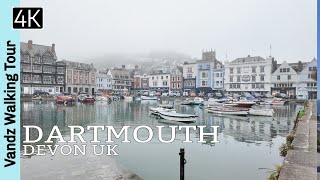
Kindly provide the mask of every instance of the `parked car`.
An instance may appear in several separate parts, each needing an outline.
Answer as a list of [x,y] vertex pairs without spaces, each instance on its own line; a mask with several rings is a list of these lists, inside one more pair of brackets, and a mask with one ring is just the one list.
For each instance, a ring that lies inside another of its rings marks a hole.
[[143,92],[143,94],[141,95],[148,96],[149,94],[149,92]]
[[190,96],[192,97],[196,97],[197,96],[196,93],[191,93]]
[[42,90],[35,90],[33,94],[33,95],[42,96],[40,95],[44,96],[48,96],[49,94],[49,93]]
[[206,95],[210,98],[214,97],[214,93],[209,93]]
[[175,93],[173,92],[169,92],[169,96],[171,97],[175,96]]
[[202,92],[198,93],[199,98],[200,97],[203,97],[205,94]]
[[161,93],[160,92],[156,92],[155,95],[156,96],[161,96]]
[[182,96],[186,97],[189,96],[188,92],[183,92]]
[[168,95],[168,93],[162,93],[161,97],[162,96],[163,97],[167,97]]
[[156,93],[153,92],[149,93],[149,96],[155,96],[155,94]]
[[174,95],[177,97],[180,97],[181,96],[180,92],[178,92]]

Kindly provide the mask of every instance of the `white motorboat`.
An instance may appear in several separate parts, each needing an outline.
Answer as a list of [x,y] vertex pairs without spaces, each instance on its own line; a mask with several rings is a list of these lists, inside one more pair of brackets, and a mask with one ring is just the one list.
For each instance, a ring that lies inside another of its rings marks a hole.
[[133,101],[133,96],[124,96],[124,100],[129,101]]
[[165,112],[176,112],[173,106],[169,104],[159,104],[158,107],[149,107],[149,111],[152,113]]
[[157,96],[141,96],[141,100],[157,100],[158,99]]
[[187,123],[194,122],[196,121],[196,117],[199,117],[196,115],[188,114],[184,114],[173,112],[168,112],[160,111],[159,113],[158,111],[158,115],[162,118],[168,120],[179,122],[183,122]]
[[187,99],[180,104],[182,105],[203,105],[204,101],[204,99],[199,97],[196,97],[192,100]]
[[248,113],[250,114],[248,115],[261,116],[267,116],[272,117],[274,112],[273,109],[251,109],[253,108],[249,109]]
[[110,100],[109,97],[103,96],[96,96],[95,100],[96,98],[96,101],[109,101]]
[[218,107],[216,108],[209,108],[206,110],[210,113],[220,114],[231,115],[245,116],[248,115],[248,109],[238,108],[230,108]]

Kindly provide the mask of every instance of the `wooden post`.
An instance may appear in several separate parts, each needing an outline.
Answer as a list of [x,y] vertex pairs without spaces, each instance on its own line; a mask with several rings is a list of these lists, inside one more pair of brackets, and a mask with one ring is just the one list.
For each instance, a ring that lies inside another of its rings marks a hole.
[[180,158],[180,180],[184,180],[184,166],[186,163],[186,161],[184,157],[185,153],[184,148],[180,148],[180,154],[179,152]]

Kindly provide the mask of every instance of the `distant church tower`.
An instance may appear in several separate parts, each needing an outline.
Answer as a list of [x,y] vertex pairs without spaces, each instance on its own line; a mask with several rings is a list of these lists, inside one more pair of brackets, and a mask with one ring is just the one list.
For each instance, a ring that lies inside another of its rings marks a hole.
[[213,52],[212,50],[212,49],[209,51],[205,50],[207,51],[202,51],[202,60],[216,60],[216,54],[215,49]]

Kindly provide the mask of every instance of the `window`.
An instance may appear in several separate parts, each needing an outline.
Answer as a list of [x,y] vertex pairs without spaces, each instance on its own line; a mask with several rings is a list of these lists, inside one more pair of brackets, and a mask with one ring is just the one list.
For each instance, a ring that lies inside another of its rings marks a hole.
[[255,82],[256,80],[256,76],[254,75],[252,75],[252,82]]
[[192,78],[192,74],[187,74],[187,78]]
[[175,79],[176,78],[172,77],[172,81],[175,81]]
[[233,87],[231,83],[229,87],[231,90]]
[[249,67],[244,67],[243,69],[244,73],[248,73],[249,71]]
[[161,79],[163,79],[163,76],[161,76]]
[[216,77],[219,77],[220,73],[216,73]]
[[308,79],[311,79],[311,74],[308,74]]
[[264,81],[264,75],[260,75],[260,81]]
[[241,68],[239,66],[237,69],[237,73],[240,74],[241,72]]
[[309,67],[309,71],[312,71],[312,67]]
[[260,66],[260,73],[263,73],[264,71],[264,66]]
[[237,89],[240,89],[240,84],[237,84]]
[[287,68],[287,72],[290,72],[290,68]]
[[230,68],[230,74],[233,74],[233,68]]
[[254,88],[255,90],[256,85],[255,87],[256,84],[251,84],[253,90]]
[[207,81],[202,81],[202,86],[207,86]]
[[190,67],[188,67],[187,70],[188,73],[192,73],[192,68]]
[[263,89],[264,89],[264,84],[260,84],[260,88]]
[[291,78],[291,75],[288,75],[288,80],[292,79]]
[[177,80],[178,81],[180,81],[180,77],[178,75]]
[[280,75],[278,75],[277,78],[277,80],[280,80]]
[[168,79],[168,76],[166,76],[166,79]]
[[241,81],[241,77],[239,76],[237,76],[237,82],[240,82]]
[[154,80],[154,77],[152,77],[152,80]]
[[205,66],[207,66],[207,69],[210,69],[210,65],[209,64]]
[[167,84],[168,86],[167,81],[163,81],[163,86],[167,86]]
[[233,82],[233,76],[230,76],[230,82]]
[[157,82],[153,82],[153,86],[157,86]]
[[254,65],[252,68],[252,73],[256,73],[256,67]]
[[202,78],[206,78],[207,77],[206,72],[202,72]]

